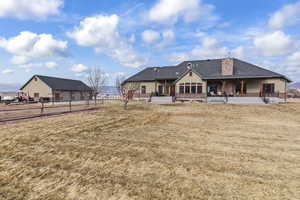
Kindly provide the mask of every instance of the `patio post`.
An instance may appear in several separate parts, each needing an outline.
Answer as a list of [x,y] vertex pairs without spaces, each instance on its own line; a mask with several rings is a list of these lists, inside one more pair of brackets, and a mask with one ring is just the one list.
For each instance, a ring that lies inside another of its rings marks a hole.
[[164,95],[168,94],[166,93],[167,89],[167,85],[166,81],[167,83],[166,79],[165,81],[164,94]]
[[241,95],[244,96],[244,80],[242,80],[241,83]]
[[206,93],[206,104],[208,101],[208,91],[209,93],[208,88],[208,81],[206,81],[206,85],[205,83],[206,87],[205,86]]
[[260,80],[260,95],[262,98],[263,94],[263,80]]
[[226,80],[223,80],[222,83],[222,93],[226,92],[225,91],[226,84]]

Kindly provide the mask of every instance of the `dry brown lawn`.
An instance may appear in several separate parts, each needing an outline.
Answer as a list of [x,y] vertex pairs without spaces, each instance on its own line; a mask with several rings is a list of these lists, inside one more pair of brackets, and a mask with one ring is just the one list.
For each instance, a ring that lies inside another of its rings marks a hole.
[[68,200],[123,199],[256,199],[268,200],[300,199],[300,103],[265,106],[223,105],[188,103],[166,106],[131,104],[128,111],[121,110],[121,105],[111,104],[98,111],[79,113],[0,126],[0,199],[10,200],[33,199],[49,200],[64,199]]

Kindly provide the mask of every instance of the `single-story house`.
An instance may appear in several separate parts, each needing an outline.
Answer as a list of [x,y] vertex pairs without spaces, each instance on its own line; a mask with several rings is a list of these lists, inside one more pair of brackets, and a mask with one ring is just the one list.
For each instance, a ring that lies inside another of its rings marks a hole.
[[86,100],[91,98],[91,88],[86,85],[86,84],[79,80],[66,79],[62,78],[53,77],[37,75],[35,75],[24,84],[20,89],[27,97],[32,97],[36,100],[43,99],[47,99],[50,101],[71,101]]
[[130,88],[130,85],[134,84],[138,84],[139,88],[135,90],[133,96],[137,98],[148,98],[151,96],[172,96],[179,100],[202,100],[211,96],[221,96],[223,95],[235,97],[276,97],[286,99],[287,83],[291,82],[288,78],[283,75],[246,62],[235,58],[224,58],[222,59],[201,60],[191,61],[185,61],[175,66],[157,67],[152,67],[146,68],[140,72],[130,77],[123,82],[123,88]]

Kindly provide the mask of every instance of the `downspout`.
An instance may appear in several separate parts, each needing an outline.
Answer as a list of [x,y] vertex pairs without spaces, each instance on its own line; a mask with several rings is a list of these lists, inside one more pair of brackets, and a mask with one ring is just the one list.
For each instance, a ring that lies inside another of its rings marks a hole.
[[285,80],[285,95],[284,93],[285,104],[287,101],[287,80]]
[[55,101],[54,97],[54,93],[53,89],[51,89],[52,93],[52,103],[54,106],[54,101]]
[[208,103],[208,81],[206,79],[206,89],[205,87],[206,91],[206,103]]

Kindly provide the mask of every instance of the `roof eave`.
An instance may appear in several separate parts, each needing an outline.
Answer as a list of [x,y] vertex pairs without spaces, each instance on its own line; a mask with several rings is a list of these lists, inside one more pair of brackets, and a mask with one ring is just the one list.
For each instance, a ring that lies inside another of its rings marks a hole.
[[199,76],[201,79],[204,79],[203,76],[200,75],[197,71],[192,68],[191,69],[187,69],[183,74],[174,81],[175,84],[184,77],[187,73],[192,72]]
[[220,77],[203,77],[204,80],[214,80],[229,79],[253,79],[268,78],[282,78],[288,81],[288,82],[292,82],[291,80],[284,76],[242,76],[230,77],[222,76]]

